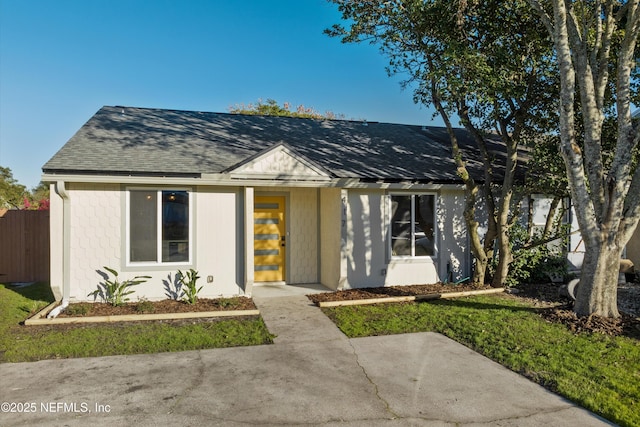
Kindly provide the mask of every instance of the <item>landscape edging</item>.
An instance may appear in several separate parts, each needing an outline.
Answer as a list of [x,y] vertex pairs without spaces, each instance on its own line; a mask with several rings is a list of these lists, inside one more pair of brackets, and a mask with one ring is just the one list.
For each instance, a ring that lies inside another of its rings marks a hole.
[[26,326],[41,325],[69,324],[92,323],[108,323],[126,321],[165,320],[177,320],[201,318],[248,316],[260,315],[259,310],[235,310],[196,312],[169,313],[147,314],[134,314],[103,316],[77,317],[66,317],[46,318],[45,314],[50,311],[53,305],[60,302],[56,302],[49,305],[23,322]]
[[329,301],[320,301],[316,303],[320,308],[344,306],[359,305],[400,302],[415,301],[422,301],[440,299],[446,299],[477,295],[500,293],[504,292],[506,288],[496,288],[492,289],[487,289],[471,291],[439,293],[411,296],[387,297],[353,300]]

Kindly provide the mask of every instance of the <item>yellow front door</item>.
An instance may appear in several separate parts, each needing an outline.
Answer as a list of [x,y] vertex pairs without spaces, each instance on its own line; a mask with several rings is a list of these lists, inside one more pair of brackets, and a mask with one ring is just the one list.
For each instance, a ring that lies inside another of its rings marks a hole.
[[286,230],[285,225],[285,196],[256,196],[254,202],[254,266],[255,270],[254,281],[259,282],[267,282],[284,281],[285,273]]

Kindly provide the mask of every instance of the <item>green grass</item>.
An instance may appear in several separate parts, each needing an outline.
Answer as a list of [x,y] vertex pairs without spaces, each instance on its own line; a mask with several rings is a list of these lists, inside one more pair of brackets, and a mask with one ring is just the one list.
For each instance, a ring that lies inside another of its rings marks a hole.
[[542,319],[535,308],[502,296],[477,296],[462,299],[424,303],[411,303],[329,308],[323,310],[346,335],[353,337],[431,331],[441,333],[473,349],[604,417],[623,426],[640,426],[640,343],[637,339],[585,333],[573,334],[565,326],[548,322]]
[[65,326],[25,326],[21,324],[24,320],[54,300],[47,283],[39,283],[27,287],[15,288],[0,284],[0,362],[20,362],[50,359],[166,352],[263,344],[272,343],[273,336],[269,333],[262,319],[258,317],[192,323],[138,322]]

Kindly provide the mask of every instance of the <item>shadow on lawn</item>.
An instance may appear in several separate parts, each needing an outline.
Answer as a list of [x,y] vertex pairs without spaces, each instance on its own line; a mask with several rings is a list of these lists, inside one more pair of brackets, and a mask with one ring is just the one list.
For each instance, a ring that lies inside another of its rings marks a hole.
[[55,302],[55,297],[48,282],[33,282],[35,283],[17,284],[5,284],[6,289],[10,290],[28,299],[36,301],[40,301]]
[[447,299],[416,301],[416,303],[421,304],[427,303],[445,306],[471,309],[482,310],[492,310],[501,311],[506,310],[512,312],[524,312],[539,313],[544,309],[539,307],[533,307],[522,305],[515,305],[506,303],[502,304],[494,302],[489,303],[489,302],[474,301],[463,298],[459,298],[457,299]]
[[526,312],[536,314],[546,321],[552,323],[563,325],[571,332],[575,334],[586,333],[594,333],[612,336],[622,336],[636,340],[640,339],[640,319],[624,314],[619,318],[613,319],[596,316],[578,317],[572,310],[572,304],[567,302],[552,306],[539,306],[517,305],[511,304],[505,299],[505,303],[501,304],[499,299],[491,302],[487,302],[465,299],[449,300],[415,301],[421,304],[427,302],[456,309],[472,309],[480,311],[513,312]]
[[4,284],[6,289],[19,295],[31,301],[22,304],[19,308],[22,312],[23,310],[27,316],[34,313],[38,309],[37,302],[42,301],[49,303],[55,302],[55,298],[48,282],[33,282],[35,283],[21,284]]

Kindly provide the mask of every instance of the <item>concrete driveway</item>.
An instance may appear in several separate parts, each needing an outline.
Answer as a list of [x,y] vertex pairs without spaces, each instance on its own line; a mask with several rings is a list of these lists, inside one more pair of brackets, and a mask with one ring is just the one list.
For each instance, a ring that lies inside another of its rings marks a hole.
[[316,308],[303,296],[255,299],[269,329],[278,336],[274,345],[145,355],[59,360],[0,365],[0,402],[11,402],[23,412],[0,412],[0,426],[62,425],[67,426],[156,426],[161,425],[206,426],[266,425],[393,426],[417,425],[440,426],[465,425],[537,426],[541,425],[588,426],[611,425],[596,416],[457,343],[438,334],[427,333],[348,339]]

